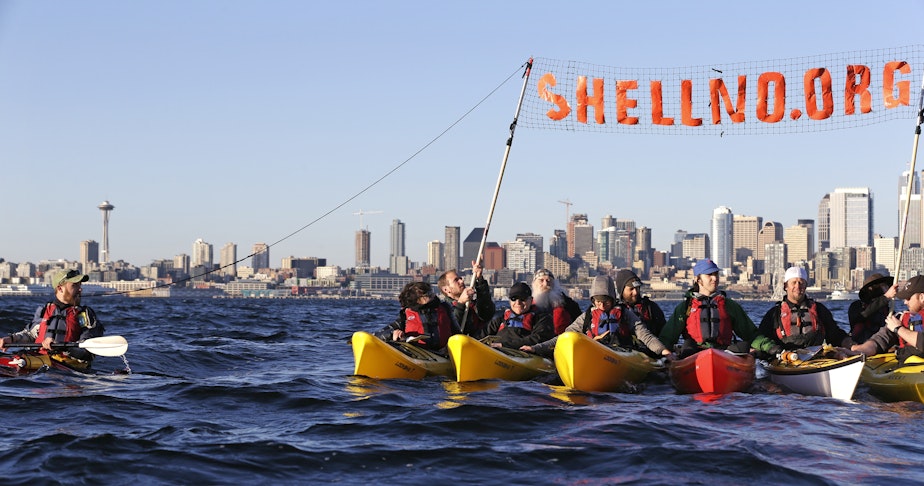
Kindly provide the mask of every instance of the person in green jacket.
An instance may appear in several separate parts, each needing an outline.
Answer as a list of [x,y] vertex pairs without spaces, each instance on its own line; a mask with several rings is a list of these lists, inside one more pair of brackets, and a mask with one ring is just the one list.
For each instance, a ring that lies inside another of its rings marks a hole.
[[682,336],[683,340],[679,354],[682,358],[707,348],[725,349],[738,353],[748,353],[753,348],[767,353],[774,344],[771,340],[759,334],[756,326],[740,305],[718,290],[719,268],[711,259],[698,260],[694,267],[694,283],[691,289],[687,291],[682,302],[676,306],[671,317],[663,328],[659,337],[662,343],[669,348],[673,348]]

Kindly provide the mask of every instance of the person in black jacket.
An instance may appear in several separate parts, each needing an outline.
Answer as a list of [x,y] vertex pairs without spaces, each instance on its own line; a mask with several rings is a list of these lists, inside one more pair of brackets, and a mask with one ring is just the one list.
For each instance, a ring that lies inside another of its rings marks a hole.
[[859,344],[865,342],[883,326],[890,311],[889,305],[897,292],[897,285],[893,285],[893,277],[876,273],[868,277],[859,291],[859,299],[851,303],[848,312],[848,316],[852,339]]
[[472,263],[474,282],[473,288],[466,286],[465,282],[455,269],[446,271],[440,276],[437,284],[442,294],[448,299],[448,303],[452,306],[455,319],[463,333],[479,339],[485,335],[485,324],[492,319],[496,311],[496,307],[492,298],[489,285],[482,275],[483,270],[480,264],[474,261]]
[[554,328],[550,313],[539,311],[533,303],[531,288],[523,282],[517,282],[509,290],[510,307],[503,311],[498,312],[488,324],[486,331],[488,336],[492,336],[490,344],[495,347],[504,347],[518,349],[522,346],[528,346],[543,342],[554,337]]

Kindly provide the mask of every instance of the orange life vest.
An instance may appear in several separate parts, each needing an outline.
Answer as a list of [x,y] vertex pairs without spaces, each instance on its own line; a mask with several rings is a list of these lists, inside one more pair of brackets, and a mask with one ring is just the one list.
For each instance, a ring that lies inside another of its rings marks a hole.
[[452,333],[451,317],[445,306],[441,304],[436,306],[433,313],[429,312],[422,313],[408,308],[404,309],[406,319],[404,333],[412,336],[416,335],[429,334],[431,338],[424,340],[418,340],[416,343],[424,347],[435,349],[440,349],[446,346],[448,340]]
[[733,326],[725,305],[725,297],[722,292],[710,297],[705,296],[691,297],[686,322],[686,330],[690,337],[699,345],[709,341],[725,347],[731,345],[733,336]]
[[[902,326],[916,332],[924,332],[924,314],[924,310],[917,313],[907,312],[903,312],[901,322]],[[898,347],[902,348],[907,345],[913,347],[913,344],[908,343],[899,336],[898,339],[899,344]],[[915,317],[914,321],[911,317]]]
[[[781,339],[787,336],[792,336],[794,331],[792,324],[796,324],[795,334],[808,334],[808,330],[804,329],[806,325],[803,320],[803,316],[807,313],[809,317],[811,325],[811,333],[819,332],[817,306],[816,302],[810,300],[811,306],[796,306],[794,310],[785,299],[780,303],[780,325],[778,325],[776,330],[777,336]],[[823,326],[820,331],[822,336],[825,334]]]

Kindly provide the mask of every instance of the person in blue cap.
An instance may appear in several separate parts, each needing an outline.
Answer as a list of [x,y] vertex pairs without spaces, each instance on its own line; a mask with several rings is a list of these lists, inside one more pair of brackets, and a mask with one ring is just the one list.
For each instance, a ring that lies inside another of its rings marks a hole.
[[739,304],[726,296],[725,292],[718,290],[719,276],[719,267],[710,259],[703,259],[696,262],[693,270],[694,282],[691,288],[685,293],[683,301],[676,306],[671,317],[660,334],[660,341],[669,348],[673,348],[683,337],[680,353],[681,358],[688,356],[707,348],[726,349],[733,352],[742,353],[749,353],[751,348],[768,353],[773,345],[771,340],[759,334],[756,326]]

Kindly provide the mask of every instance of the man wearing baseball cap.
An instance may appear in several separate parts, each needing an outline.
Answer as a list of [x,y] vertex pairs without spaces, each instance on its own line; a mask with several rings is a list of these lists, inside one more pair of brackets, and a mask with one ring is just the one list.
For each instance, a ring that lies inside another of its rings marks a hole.
[[[55,293],[53,301],[39,307],[36,311],[31,323],[23,330],[0,339],[0,352],[15,344],[34,343],[42,344],[42,353],[52,353],[52,343],[73,343],[96,337],[103,336],[104,327],[98,322],[94,311],[89,307],[80,305],[83,282],[89,281],[89,276],[82,274],[74,269],[60,269],[53,272],[50,281]],[[62,354],[69,358],[77,360],[88,366],[93,356],[89,351],[76,347],[66,349]]]
[[851,349],[869,355],[885,353],[893,346],[897,346],[895,353],[901,365],[911,356],[924,357],[924,328],[921,323],[924,318],[924,276],[919,275],[914,277],[899,287],[896,298],[903,299],[908,311],[896,315],[889,314],[883,327],[865,342],[851,347]]
[[498,312],[488,324],[486,330],[487,336],[496,336],[490,346],[503,347],[517,349],[523,346],[535,345],[550,339],[554,336],[554,327],[550,313],[540,311],[533,303],[532,292],[530,286],[522,282],[517,282],[511,286],[508,292],[510,307],[502,312]]
[[784,288],[786,295],[783,300],[775,304],[764,316],[759,327],[759,332],[774,343],[768,353],[772,358],[785,350],[791,350],[820,345],[826,342],[833,345],[848,348],[855,344],[845,331],[839,328],[830,311],[824,305],[809,298],[806,293],[808,275],[802,267],[790,267],[784,274]]
[[673,348],[682,336],[683,344],[680,354],[681,359],[708,348],[726,349],[739,353],[747,353],[752,348],[764,352],[769,352],[774,343],[758,333],[757,327],[739,304],[726,296],[724,291],[718,291],[719,267],[710,259],[703,259],[696,263],[693,270],[694,276],[693,286],[685,293],[684,300],[676,306],[671,317],[660,334],[660,341],[669,348]]

